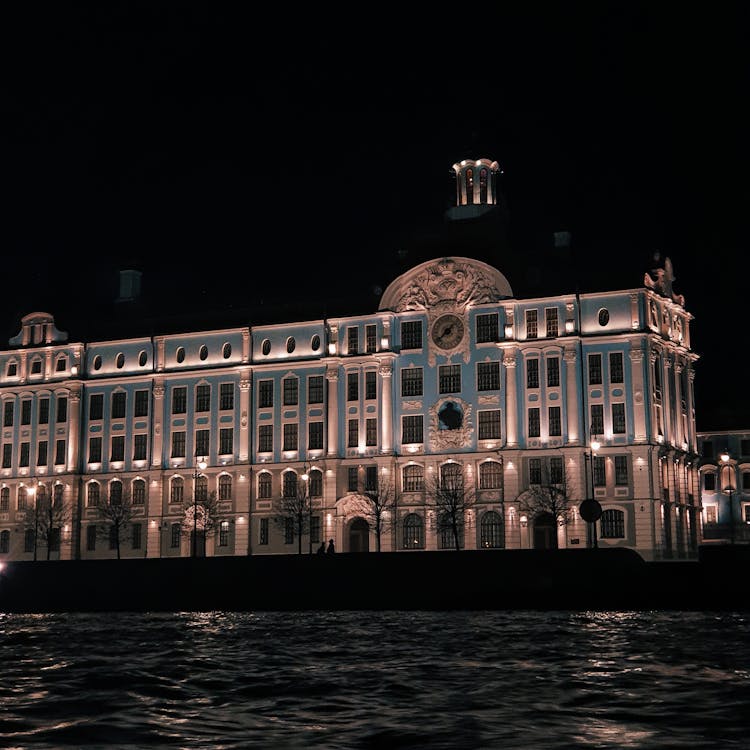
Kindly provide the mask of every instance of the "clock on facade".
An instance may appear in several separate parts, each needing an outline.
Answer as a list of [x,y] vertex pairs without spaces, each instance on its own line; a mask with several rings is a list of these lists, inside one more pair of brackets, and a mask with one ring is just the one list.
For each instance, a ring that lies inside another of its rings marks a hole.
[[435,321],[432,327],[432,339],[435,345],[443,349],[451,349],[456,347],[462,341],[464,334],[464,325],[461,319],[457,316],[453,314],[444,314]]

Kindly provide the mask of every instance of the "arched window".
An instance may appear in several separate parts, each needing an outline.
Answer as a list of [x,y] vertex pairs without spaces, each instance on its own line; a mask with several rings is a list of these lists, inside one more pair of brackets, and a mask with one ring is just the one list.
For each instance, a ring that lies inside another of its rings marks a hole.
[[494,461],[486,461],[479,465],[479,489],[499,489],[502,485],[502,476],[501,463]]
[[473,169],[470,168],[466,170],[466,178],[467,200],[468,204],[474,204],[474,176]]
[[10,487],[3,487],[0,491],[0,512],[9,511]]
[[480,169],[480,174],[479,178],[480,182],[480,203],[484,204],[487,203],[488,191],[488,172],[487,168]]
[[309,491],[310,497],[321,497],[323,493],[323,488],[322,471],[314,469],[309,472]]
[[231,500],[232,494],[232,477],[227,474],[223,474],[219,477],[218,488],[219,495],[218,498],[221,501]]
[[115,505],[121,504],[122,500],[122,496],[123,486],[121,481],[117,480],[113,480],[110,484],[109,489],[109,494],[110,504]]
[[293,498],[297,497],[297,474],[293,471],[286,471],[283,476],[283,498]]
[[441,489],[449,491],[460,491],[463,487],[463,475],[461,465],[456,463],[447,463],[440,467]]
[[47,486],[43,484],[39,484],[36,489],[36,494],[37,504],[40,506],[44,505],[47,501]]
[[172,478],[170,489],[170,503],[182,503],[184,498],[184,479],[179,476]]
[[418,514],[412,513],[404,517],[403,528],[403,549],[424,549],[424,524],[422,519]]
[[403,472],[403,490],[406,492],[415,492],[424,490],[424,470],[422,466],[412,464],[404,467]]
[[604,511],[601,516],[600,522],[602,538],[624,538],[624,512],[620,510],[609,509]]
[[199,501],[206,501],[208,496],[208,482],[207,477],[203,476],[198,476],[195,481],[195,498]]
[[27,503],[28,493],[26,487],[19,487],[17,495],[17,508],[19,511],[27,509]]
[[7,554],[10,549],[10,531],[4,529],[0,534],[0,554]]
[[170,544],[171,548],[177,548],[180,546],[181,536],[181,527],[180,523],[172,523],[171,526]]
[[[444,512],[439,515],[438,520],[438,545],[440,549],[455,549],[456,545],[451,517],[451,514]],[[458,534],[458,544],[461,549],[463,546],[463,524],[461,518],[456,518],[456,522]]]
[[134,505],[142,505],[145,503],[146,489],[146,482],[142,479],[137,479],[133,481],[132,488],[132,501]]
[[87,507],[96,507],[99,505],[100,497],[100,484],[97,482],[90,482],[87,487]]
[[53,490],[53,502],[56,508],[62,504],[64,491],[64,485],[59,482],[54,485]]
[[272,478],[270,472],[263,472],[258,477],[258,499],[269,499],[272,495]]
[[229,521],[223,521],[220,523],[219,534],[219,546],[223,547],[228,546],[229,540]]
[[503,520],[499,513],[492,511],[488,511],[482,515],[480,523],[480,548],[502,548],[504,545],[503,530]]

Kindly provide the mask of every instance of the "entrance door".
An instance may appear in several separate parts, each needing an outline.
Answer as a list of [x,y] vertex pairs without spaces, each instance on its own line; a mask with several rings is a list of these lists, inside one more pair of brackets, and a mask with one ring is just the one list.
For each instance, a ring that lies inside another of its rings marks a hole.
[[349,552],[369,552],[369,525],[365,519],[357,518],[351,522],[349,533]]
[[555,517],[549,513],[540,513],[534,520],[534,549],[558,549],[557,536],[557,525],[555,521]]

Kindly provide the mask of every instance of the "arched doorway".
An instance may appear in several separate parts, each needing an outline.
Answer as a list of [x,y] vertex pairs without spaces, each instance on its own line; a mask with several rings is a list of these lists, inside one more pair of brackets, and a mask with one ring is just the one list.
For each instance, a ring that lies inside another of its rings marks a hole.
[[351,523],[349,529],[349,552],[359,553],[369,551],[369,532],[370,530],[368,522],[362,518],[355,518]]
[[555,516],[547,511],[536,516],[534,520],[534,549],[558,549],[557,534],[557,526]]

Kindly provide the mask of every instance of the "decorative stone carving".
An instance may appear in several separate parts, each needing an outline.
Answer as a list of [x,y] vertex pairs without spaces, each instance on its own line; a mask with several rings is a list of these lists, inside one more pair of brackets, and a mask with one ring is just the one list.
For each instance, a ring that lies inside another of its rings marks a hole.
[[[430,418],[429,437],[432,450],[437,451],[453,448],[461,448],[471,445],[474,431],[472,424],[472,406],[458,397],[447,397],[440,400],[430,407],[429,414]],[[441,410],[450,402],[457,405],[461,413],[460,425],[453,429],[447,429],[441,425]]]

